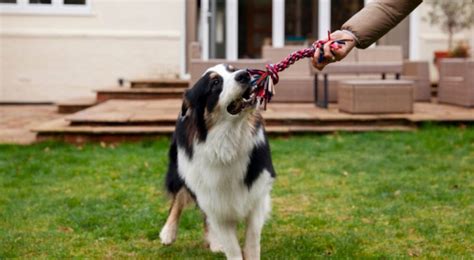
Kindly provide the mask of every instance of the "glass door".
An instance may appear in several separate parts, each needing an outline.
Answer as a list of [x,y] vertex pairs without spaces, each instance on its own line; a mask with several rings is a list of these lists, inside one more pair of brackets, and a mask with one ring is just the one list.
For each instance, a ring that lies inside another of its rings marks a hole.
[[226,0],[210,0],[210,6],[209,29],[209,58],[218,59],[224,59],[226,51],[225,49],[226,21],[225,23]]
[[203,58],[216,59],[221,59],[225,58],[225,30],[226,26],[225,21],[226,0],[202,0],[198,2],[198,8],[199,20],[198,33],[203,55]]
[[238,20],[239,26],[238,30],[239,38],[239,58],[260,58],[263,44],[270,44],[272,35],[272,0],[239,0],[239,16]]
[[318,36],[318,8],[319,0],[285,0],[285,45],[300,45],[307,44],[316,40]]
[[331,0],[331,31],[339,30],[346,21],[356,13],[364,7],[364,0]]

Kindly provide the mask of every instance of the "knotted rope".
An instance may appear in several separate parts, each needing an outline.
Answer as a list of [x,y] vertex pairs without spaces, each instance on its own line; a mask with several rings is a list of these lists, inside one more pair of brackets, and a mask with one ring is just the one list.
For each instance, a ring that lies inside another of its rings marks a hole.
[[266,70],[252,69],[247,69],[252,78],[252,86],[256,86],[255,94],[258,105],[263,105],[264,111],[266,108],[266,104],[271,101],[272,96],[275,94],[275,90],[274,85],[279,82],[279,77],[278,73],[286,69],[297,61],[303,58],[312,58],[318,48],[320,50],[318,60],[318,64],[324,61],[324,44],[330,44],[330,49],[333,55],[336,53],[332,52],[341,48],[341,45],[345,45],[347,40],[340,40],[332,41],[329,31],[328,33],[328,38],[324,40],[319,40],[313,43],[310,47],[293,52],[283,60],[275,64],[266,64],[265,66]]

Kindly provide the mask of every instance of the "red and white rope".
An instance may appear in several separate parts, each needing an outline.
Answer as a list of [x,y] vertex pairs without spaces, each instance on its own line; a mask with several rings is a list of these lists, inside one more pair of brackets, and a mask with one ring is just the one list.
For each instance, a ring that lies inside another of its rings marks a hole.
[[256,85],[256,97],[259,105],[264,105],[264,109],[266,109],[266,105],[271,99],[274,93],[274,87],[279,81],[279,77],[278,73],[285,70],[300,59],[313,57],[317,49],[320,50],[318,62],[322,62],[324,59],[324,45],[329,43],[331,51],[337,50],[343,45],[345,44],[345,41],[331,41],[330,32],[328,32],[328,39],[324,40],[319,40],[313,43],[311,47],[296,51],[287,56],[285,59],[275,64],[268,64],[265,66],[266,70],[250,69],[247,70],[251,75],[253,79],[253,84]]

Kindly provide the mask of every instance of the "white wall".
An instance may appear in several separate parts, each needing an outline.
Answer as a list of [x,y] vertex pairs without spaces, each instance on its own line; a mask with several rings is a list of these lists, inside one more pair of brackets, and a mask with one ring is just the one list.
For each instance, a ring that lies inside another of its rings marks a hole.
[[173,77],[179,73],[180,51],[180,36],[183,27],[184,1],[168,0],[94,0],[92,4],[92,12],[87,15],[37,15],[0,14],[0,101],[55,101],[70,97],[93,96],[92,90],[105,87],[116,86],[118,78],[132,79],[141,78]]
[[[431,66],[430,73],[433,81],[438,81],[438,73],[436,69],[433,64],[433,56],[434,51],[439,50],[448,50],[448,35],[439,28],[439,26],[433,26],[426,20],[428,11],[430,10],[430,6],[424,2],[419,6],[418,13],[420,21],[418,31],[420,32],[419,39],[418,44],[419,42],[418,50],[420,50],[419,56],[421,60],[425,60],[430,61]],[[474,27],[472,27],[471,30],[465,30],[456,34],[454,37],[454,46],[458,41],[463,40],[468,41],[471,47],[471,55],[474,55]]]

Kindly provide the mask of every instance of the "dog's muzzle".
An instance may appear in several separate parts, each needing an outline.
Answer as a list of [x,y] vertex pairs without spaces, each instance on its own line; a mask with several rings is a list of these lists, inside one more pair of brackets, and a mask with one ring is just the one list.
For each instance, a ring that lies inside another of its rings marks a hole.
[[250,74],[246,71],[239,71],[235,76],[235,81],[239,83],[242,88],[244,88],[242,95],[233,101],[228,105],[227,110],[230,114],[235,115],[239,113],[245,109],[252,106],[256,104],[256,94],[253,92],[257,89],[253,87],[252,88],[251,84],[251,78]]

